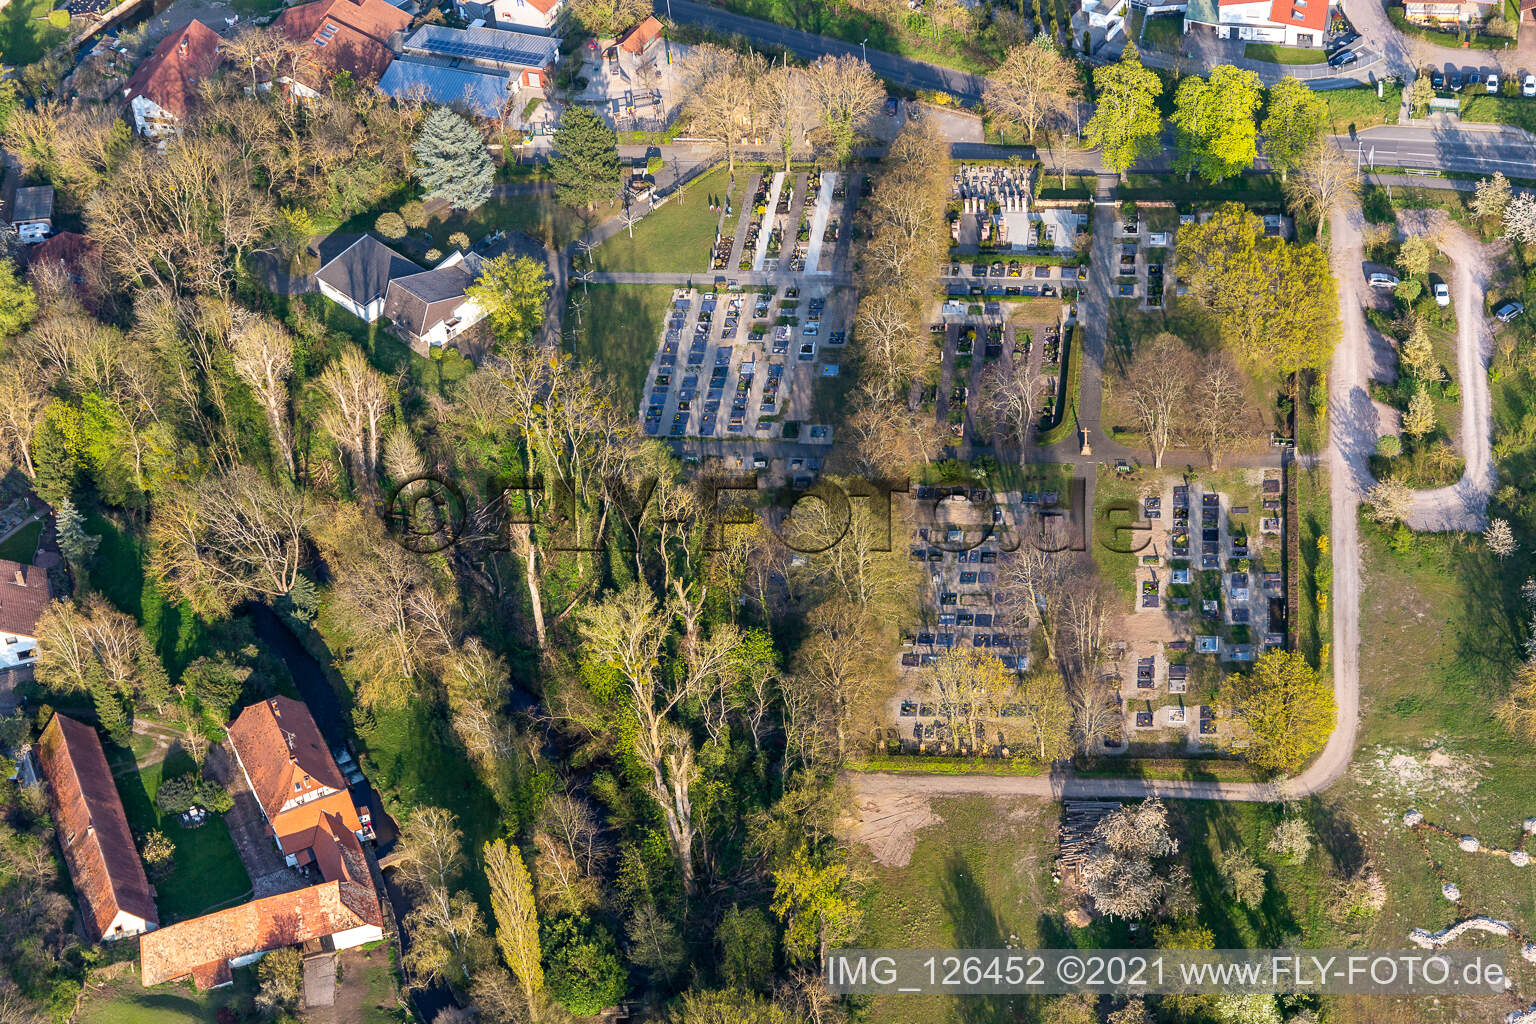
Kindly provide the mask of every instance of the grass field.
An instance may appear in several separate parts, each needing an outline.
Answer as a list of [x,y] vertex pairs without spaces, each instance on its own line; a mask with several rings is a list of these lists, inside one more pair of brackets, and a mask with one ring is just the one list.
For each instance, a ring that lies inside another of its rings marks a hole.
[[1182,45],[1184,18],[1182,14],[1152,16],[1146,20],[1141,36],[1142,43],[1149,48],[1177,54]]
[[53,0],[13,0],[0,13],[0,63],[17,67],[39,61],[47,51],[67,37],[67,30],[58,29],[49,24],[47,17],[55,5]]
[[140,769],[118,770],[115,779],[130,826],[137,838],[158,827],[176,846],[173,873],[156,885],[162,925],[189,918],[236,901],[251,890],[250,881],[222,819],[211,820],[198,829],[183,829],[174,815],[162,815],[153,800],[164,778],[175,777],[196,770],[191,757],[176,748],[164,761],[152,763]]
[[[1135,570],[1137,563],[1137,553],[1113,551],[1107,543],[1114,532],[1112,527],[1130,525],[1140,517],[1139,511],[1114,514],[1112,520],[1105,519],[1110,504],[1135,504],[1141,482],[1121,478],[1109,467],[1099,466],[1095,491],[1095,506],[1093,513],[1092,555],[1102,575],[1124,599],[1125,607],[1121,610],[1129,613],[1135,598]],[[1118,539],[1132,547],[1139,546],[1140,538],[1135,534],[1118,532]]]
[[[1100,918],[1084,929],[1067,925],[1063,892],[1051,879],[1060,806],[1048,801],[973,798],[932,800],[931,812],[943,821],[920,830],[909,864],[901,867],[878,864],[863,847],[854,847],[854,862],[867,881],[862,946],[906,948],[1136,948],[1150,945],[1149,927],[1132,932],[1126,922]],[[1328,808],[1311,801],[1287,810],[1275,805],[1169,801],[1170,828],[1181,844],[1176,859],[1190,868],[1201,907],[1198,920],[1214,934],[1217,948],[1295,946],[1324,947],[1340,937],[1324,913],[1330,874],[1354,854],[1348,842],[1314,852],[1300,865],[1281,864],[1265,847],[1283,813],[1306,816],[1317,834],[1338,838]],[[1027,999],[883,995],[872,998],[866,1019],[985,1024],[1041,1020],[1039,1006]],[[1268,873],[1265,900],[1255,909],[1237,905],[1223,890],[1215,865],[1222,852],[1244,847]]]
[[1244,56],[1248,59],[1289,66],[1323,64],[1328,59],[1322,49],[1290,47],[1250,42],[1244,46]]
[[1347,134],[1351,127],[1360,128],[1383,124],[1397,124],[1401,108],[1401,84],[1387,82],[1383,88],[1383,96],[1379,99],[1373,86],[1365,86],[1319,91],[1327,106],[1330,124],[1335,134]]
[[1252,206],[1278,207],[1283,203],[1279,175],[1255,174],[1240,175],[1213,185],[1196,178],[1186,182],[1183,175],[1130,174],[1118,191],[1120,200],[1161,200],[1184,204],[1203,204],[1236,201]]
[[190,982],[177,985],[164,985],[148,991],[139,986],[135,971],[130,977],[91,991],[82,1003],[78,1024],[213,1024],[221,1008],[238,1003],[255,989],[253,968],[234,971],[234,985],[201,993],[197,993]]
[[[1385,909],[1365,931],[1361,944],[1399,945],[1411,927],[1442,928],[1456,920],[1457,910],[1440,896],[1440,881],[1425,852],[1462,890],[1466,911],[1515,921],[1525,931],[1536,929],[1536,887],[1522,870],[1486,857],[1470,859],[1446,840],[1432,839],[1426,849],[1401,829],[1400,817],[1410,806],[1457,832],[1477,835],[1485,844],[1509,846],[1516,838],[1521,820],[1531,815],[1530,754],[1492,718],[1492,708],[1506,689],[1524,631],[1518,589],[1526,573],[1508,571],[1465,540],[1445,535],[1416,535],[1411,551],[1395,553],[1376,529],[1362,525],[1361,731],[1351,774],[1329,794],[1358,832],[1362,853],[1386,879],[1389,894]],[[1392,758],[1409,758],[1422,768],[1411,773],[1391,770]],[[1443,1019],[1471,1019],[1471,1012],[1452,1003]],[[1528,966],[1516,988],[1524,994],[1536,980]]]
[[[437,247],[447,251],[447,239],[453,232],[464,231],[473,242],[498,230],[518,231],[561,248],[615,211],[609,208],[599,208],[592,211],[578,211],[561,204],[548,194],[495,196],[479,209],[430,220],[428,227]],[[359,230],[367,230],[371,222]]]
[[[567,311],[565,334],[571,349],[578,358],[595,362],[617,383],[637,413],[649,366],[657,351],[665,315],[673,289],[666,285],[602,285],[574,286],[570,295],[572,308]],[[579,303],[581,328],[577,329],[576,307]]]
[[24,564],[30,564],[35,556],[39,539],[44,527],[43,521],[37,521],[23,527],[0,544],[0,558]]
[[1536,102],[1529,99],[1482,94],[1478,95],[1466,95],[1462,96],[1460,116],[1464,121],[1513,125],[1536,133]]
[[[593,266],[600,271],[637,272],[707,272],[720,214],[710,210],[706,198],[711,195],[726,195],[731,176],[723,166],[701,176],[688,185],[684,195],[675,195],[661,207],[633,225],[633,238],[625,231],[621,231],[592,250]],[[734,190],[730,194],[735,203],[732,216],[739,213],[748,175],[738,171]]]

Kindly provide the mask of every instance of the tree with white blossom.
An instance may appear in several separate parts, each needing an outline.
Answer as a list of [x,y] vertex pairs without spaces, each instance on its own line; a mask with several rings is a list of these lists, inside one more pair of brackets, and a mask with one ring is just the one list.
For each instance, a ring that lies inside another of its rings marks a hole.
[[1514,552],[1517,546],[1512,530],[1508,521],[1501,518],[1492,518],[1484,534],[1485,543],[1490,552],[1501,559],[1506,558]]
[[1529,193],[1521,193],[1510,201],[1504,213],[1505,236],[1509,239],[1527,244],[1536,242],[1536,197]]
[[1512,185],[1502,172],[1495,172],[1491,179],[1481,179],[1475,187],[1475,193],[1470,205],[1474,213],[1481,218],[1502,219],[1513,198]]

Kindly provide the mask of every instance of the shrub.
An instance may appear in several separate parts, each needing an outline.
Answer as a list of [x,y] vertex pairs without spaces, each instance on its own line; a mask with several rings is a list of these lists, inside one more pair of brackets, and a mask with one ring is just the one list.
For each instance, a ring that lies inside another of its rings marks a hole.
[[470,250],[470,240],[468,236],[465,232],[459,231],[451,234],[448,239],[448,243],[455,248],[464,251]]
[[407,230],[406,222],[400,214],[393,212],[386,212],[379,215],[375,222],[375,231],[383,238],[389,241],[397,241],[405,237]]
[[424,205],[420,200],[410,200],[402,205],[400,209],[400,215],[409,229],[415,230],[424,228],[428,222]]
[[162,813],[179,815],[194,806],[201,806],[214,813],[224,813],[232,807],[232,797],[224,787],[211,780],[201,780],[195,774],[189,773],[163,781],[156,794],[155,801]]
[[1376,446],[1377,454],[1389,459],[1396,458],[1402,454],[1402,444],[1399,435],[1384,435],[1378,439]]
[[443,259],[443,252],[439,249],[434,247],[428,249],[424,255],[425,260],[430,264],[435,264]]
[[61,30],[67,30],[70,24],[70,15],[68,10],[60,8],[50,11],[48,15],[48,19],[49,23],[53,28]]

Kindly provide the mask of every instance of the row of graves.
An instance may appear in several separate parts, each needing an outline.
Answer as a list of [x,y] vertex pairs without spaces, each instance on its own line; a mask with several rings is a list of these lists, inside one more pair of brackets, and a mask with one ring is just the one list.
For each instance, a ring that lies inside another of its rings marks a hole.
[[[1282,540],[1281,480],[1278,471],[1262,471],[1260,509],[1232,503],[1229,494],[1178,482],[1160,493],[1142,494],[1139,512],[1153,529],[1152,552],[1141,555],[1137,571],[1136,611],[1149,615],[1133,653],[1120,646],[1121,666],[1113,675],[1124,681],[1126,724],[1136,732],[1169,729],[1186,736],[1193,749],[1218,733],[1217,711],[1209,705],[1186,706],[1184,698],[1191,686],[1191,672],[1200,656],[1237,669],[1254,660],[1257,651],[1284,647],[1286,600],[1284,574],[1264,564],[1268,535]],[[1124,746],[1118,739],[1104,743],[1112,753]],[[1159,571],[1162,550],[1168,555],[1166,575]],[[1163,690],[1173,701],[1160,700]]]
[[953,243],[962,251],[976,252],[981,249],[1006,247],[1023,249],[1029,246],[1032,235],[1030,212],[1032,189],[1030,168],[989,164],[969,164],[961,162],[953,175],[951,200],[959,209],[951,214],[951,234]]

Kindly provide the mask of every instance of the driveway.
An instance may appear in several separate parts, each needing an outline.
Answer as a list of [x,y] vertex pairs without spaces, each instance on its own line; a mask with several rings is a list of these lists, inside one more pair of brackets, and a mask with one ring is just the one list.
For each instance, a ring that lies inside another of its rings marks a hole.
[[1488,369],[1493,350],[1493,336],[1482,310],[1491,277],[1481,244],[1440,210],[1430,211],[1409,211],[1400,215],[1401,226],[1406,233],[1434,233],[1453,265],[1455,311],[1458,325],[1457,354],[1457,378],[1461,386],[1461,453],[1466,461],[1464,475],[1455,485],[1416,492],[1408,524],[1416,530],[1433,532],[1458,531],[1481,532],[1487,525],[1486,508],[1497,478],[1491,452],[1492,421]]

